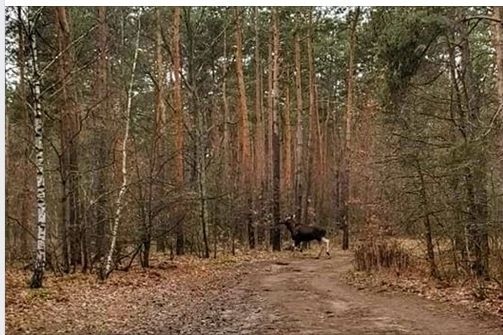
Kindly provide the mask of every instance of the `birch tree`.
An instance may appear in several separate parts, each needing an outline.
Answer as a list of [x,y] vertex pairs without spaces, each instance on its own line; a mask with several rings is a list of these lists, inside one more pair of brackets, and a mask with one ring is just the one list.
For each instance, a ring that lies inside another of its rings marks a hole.
[[131,113],[131,107],[133,95],[133,88],[138,57],[139,49],[141,26],[141,10],[137,15],[137,31],[134,54],[128,91],[127,96],[127,103],[125,113],[125,127],[124,136],[122,142],[122,167],[121,171],[122,175],[122,184],[121,184],[118,196],[115,202],[115,214],[112,229],[111,242],[105,265],[100,274],[101,279],[106,279],[112,271],[113,256],[115,251],[117,240],[118,232],[123,206],[123,198],[127,190],[127,145],[129,137]]
[[37,37],[34,23],[28,22],[28,34],[31,57],[30,61],[32,74],[29,83],[33,93],[34,135],[35,152],[36,178],[37,189],[36,193],[37,207],[37,233],[36,256],[33,274],[30,285],[31,288],[40,288],[43,284],[43,279],[46,261],[46,235],[47,231],[46,226],[46,193],[44,167],[44,145],[43,140],[44,128],[43,115],[41,101],[41,85],[40,78],[37,42]]

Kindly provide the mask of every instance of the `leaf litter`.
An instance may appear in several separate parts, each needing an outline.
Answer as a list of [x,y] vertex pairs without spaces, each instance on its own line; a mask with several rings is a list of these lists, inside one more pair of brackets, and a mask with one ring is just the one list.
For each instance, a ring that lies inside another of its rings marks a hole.
[[166,260],[162,255],[153,255],[151,265],[147,270],[135,265],[128,272],[114,271],[106,282],[100,282],[95,275],[76,273],[63,276],[47,275],[42,289],[34,290],[28,288],[29,272],[16,269],[6,269],[6,329],[9,334],[155,334],[161,329],[167,329],[169,333],[193,333],[192,329],[185,329],[187,324],[186,320],[191,317],[197,318],[197,309],[211,308],[208,303],[212,298],[223,299],[230,297],[222,293],[228,287],[233,287],[239,280],[241,276],[248,273],[249,266],[275,257],[269,253],[257,251],[249,254],[234,257],[228,256],[206,260],[187,256],[179,257],[172,261]]

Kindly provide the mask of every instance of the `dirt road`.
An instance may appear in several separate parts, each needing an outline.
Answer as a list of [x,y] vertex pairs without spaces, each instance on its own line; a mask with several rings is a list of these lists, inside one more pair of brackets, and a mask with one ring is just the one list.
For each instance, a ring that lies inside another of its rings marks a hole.
[[279,262],[261,264],[249,269],[247,274],[223,292],[216,292],[203,303],[193,306],[177,316],[178,321],[168,326],[160,333],[169,334],[357,334],[454,334],[458,335],[493,334],[503,334],[502,322],[490,317],[480,318],[459,308],[433,302],[414,296],[397,293],[378,293],[358,290],[345,284],[340,276],[351,267],[349,254],[337,252],[329,259],[316,259],[299,256]]

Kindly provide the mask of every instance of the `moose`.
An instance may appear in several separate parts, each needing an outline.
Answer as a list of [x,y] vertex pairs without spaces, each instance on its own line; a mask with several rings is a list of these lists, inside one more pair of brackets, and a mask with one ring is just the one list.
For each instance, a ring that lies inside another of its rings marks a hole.
[[315,240],[317,240],[321,245],[319,254],[318,254],[317,258],[320,258],[324,245],[326,248],[326,254],[330,257],[329,246],[329,239],[325,238],[326,233],[325,229],[315,226],[297,225],[295,221],[295,215],[289,216],[279,222],[280,225],[285,225],[289,231],[292,239],[294,243],[294,249],[300,247],[301,242],[309,242]]

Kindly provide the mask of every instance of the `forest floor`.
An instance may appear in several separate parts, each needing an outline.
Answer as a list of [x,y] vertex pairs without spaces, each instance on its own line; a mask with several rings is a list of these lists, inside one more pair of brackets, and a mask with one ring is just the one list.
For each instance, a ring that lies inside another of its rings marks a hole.
[[78,274],[62,277],[48,277],[45,290],[28,290],[21,273],[7,272],[7,303],[6,310],[7,334],[200,334],[436,334],[489,334],[503,334],[502,318],[481,312],[477,313],[462,306],[429,300],[412,293],[406,293],[380,287],[348,285],[347,278],[351,267],[351,254],[333,250],[332,256],[316,259],[310,254],[283,252],[278,254],[258,253],[252,255],[206,261],[189,258],[174,262],[160,260],[149,270],[133,269],[127,273],[115,272],[106,283],[100,283],[90,276]]

